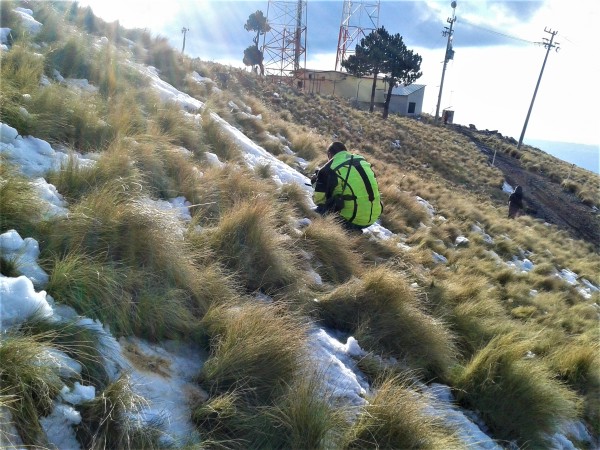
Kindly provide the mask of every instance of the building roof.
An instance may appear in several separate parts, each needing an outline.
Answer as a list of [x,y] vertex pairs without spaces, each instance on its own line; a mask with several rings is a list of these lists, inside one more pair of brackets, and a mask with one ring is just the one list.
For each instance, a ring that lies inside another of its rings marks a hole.
[[415,84],[410,84],[409,86],[401,85],[393,88],[392,93],[392,95],[405,96],[407,96],[421,89],[425,88],[425,85]]

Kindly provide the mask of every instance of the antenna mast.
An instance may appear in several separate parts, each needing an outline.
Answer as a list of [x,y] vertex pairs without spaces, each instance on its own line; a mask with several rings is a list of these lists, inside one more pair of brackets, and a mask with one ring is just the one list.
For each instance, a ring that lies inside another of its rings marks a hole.
[[264,35],[263,44],[264,65],[266,74],[284,79],[289,78],[290,83],[296,77],[299,70],[306,67],[307,0],[288,1],[268,0],[267,20],[272,30]]
[[338,41],[335,70],[341,69],[341,63],[346,59],[348,54],[354,53],[354,49],[361,39],[379,27],[379,20],[380,0],[360,0],[356,1],[348,0],[344,0],[343,8]]

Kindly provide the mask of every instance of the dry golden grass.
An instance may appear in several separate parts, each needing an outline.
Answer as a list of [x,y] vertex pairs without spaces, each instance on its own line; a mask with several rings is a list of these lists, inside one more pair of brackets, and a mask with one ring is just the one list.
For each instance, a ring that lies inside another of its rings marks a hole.
[[306,329],[302,320],[289,314],[282,305],[254,302],[233,306],[223,306],[210,309],[202,320],[202,324],[211,340],[211,356],[203,366],[200,376],[201,384],[207,387],[207,392],[224,393],[241,387],[247,400],[252,403],[265,404],[283,392],[284,385],[291,382],[300,368],[305,356],[305,338]]
[[325,281],[338,284],[345,282],[355,275],[359,274],[360,268],[360,255],[356,252],[358,236],[354,236],[343,230],[332,216],[324,218],[317,218],[307,227],[303,231],[303,237],[299,244],[314,255],[315,269]]
[[361,344],[371,351],[384,351],[398,358],[405,359],[411,367],[422,370],[424,378],[435,377],[445,377],[456,356],[453,335],[441,321],[428,313],[420,298],[403,274],[382,267],[364,271],[360,280],[351,280],[330,293],[320,298],[315,307],[317,316],[327,325],[354,333]]
[[18,172],[16,168],[7,163],[4,159],[0,157],[0,234],[12,229],[16,229],[20,232],[28,235],[33,232],[36,227],[37,222],[43,218],[45,212],[45,208],[33,186],[30,183],[28,179]]
[[238,202],[249,202],[261,197],[269,198],[268,192],[272,192],[272,186],[264,180],[256,178],[250,170],[237,168],[231,165],[225,165],[221,167],[210,167],[202,171],[202,176],[194,180],[194,187],[200,195],[195,214],[200,225],[215,225],[221,217],[229,212]]
[[413,387],[408,380],[397,377],[391,377],[380,382],[377,390],[364,407],[363,411],[350,429],[345,438],[344,448],[355,449],[386,448],[409,449],[419,448],[436,449],[461,449],[465,447],[454,430],[447,426],[442,418],[434,415],[428,411],[433,405],[432,401]]
[[527,353],[532,347],[532,343],[515,333],[495,337],[473,357],[456,380],[459,400],[464,401],[472,407],[478,409],[496,437],[502,439],[515,439],[521,445],[546,446],[545,433],[551,433],[557,424],[578,417],[580,410],[580,403],[575,393],[554,378],[550,370],[541,362]]
[[[134,34],[96,20],[95,25],[115,44],[120,33],[136,42],[135,57],[156,65],[164,78],[207,104],[199,124],[174,105],[162,102],[139,74],[120,62],[122,51],[112,45],[98,51],[71,25],[61,40],[60,23],[70,16],[56,17],[47,9],[44,37],[53,41],[51,54],[33,55],[24,39],[2,54],[1,119],[18,130],[73,149],[102,153],[93,170],[83,170],[73,161],[51,179],[70,202],[70,216],[38,225],[37,207],[25,210],[18,204],[21,194],[35,200],[25,183],[2,171],[0,223],[39,238],[51,282],[47,289],[54,297],[110,324],[112,329],[156,340],[171,338],[199,340],[210,337],[212,355],[204,375],[213,397],[194,411],[194,418],[207,437],[206,446],[234,448],[294,448],[306,442],[315,447],[409,447],[421,445],[449,449],[457,444],[442,437],[452,433],[430,423],[420,414],[429,400],[397,379],[383,381],[346,443],[340,436],[344,430],[314,380],[297,377],[306,322],[289,312],[296,306],[326,324],[353,334],[374,355],[393,355],[424,379],[441,378],[460,390],[464,403],[481,411],[497,437],[544,445],[539,433],[551,431],[555,418],[573,418],[578,413],[577,400],[559,379],[584,398],[585,421],[599,433],[598,411],[597,309],[600,293],[587,300],[553,274],[566,267],[597,284],[600,260],[594,247],[527,217],[507,221],[501,174],[470,141],[449,127],[434,127],[426,114],[420,120],[392,115],[386,122],[340,98],[301,94],[283,85],[274,85],[248,72],[182,57],[161,38],[154,40],[140,29]],[[304,191],[296,185],[278,189],[269,180],[270,168],[265,165],[254,170],[236,167],[242,153],[214,113],[236,126],[294,168],[297,156],[307,160],[306,175],[325,161],[324,149],[334,139],[365,155],[375,168],[386,205],[381,223],[400,236],[376,242],[367,235],[351,237],[333,222],[314,217]],[[598,178],[574,169],[565,180],[565,167],[538,151],[522,151],[493,135],[485,143],[522,161],[530,171],[544,172],[591,205],[597,198]],[[82,441],[89,447],[154,446],[152,430],[141,439],[126,431],[97,404],[84,408]],[[64,75],[86,74],[100,92],[80,95],[62,85],[38,86],[43,65],[57,67]],[[170,198],[182,195],[192,202],[193,223],[183,225],[146,204],[146,197]],[[100,394],[105,406],[133,402],[123,384]],[[526,255],[535,265],[533,272],[519,273],[504,263]],[[244,295],[261,290],[276,298],[278,304],[246,303]],[[216,81],[200,85],[184,77],[192,69]],[[227,165],[210,167],[205,152],[214,152]],[[419,195],[436,209],[432,218],[416,200]],[[16,21],[7,2],[2,2],[3,20]],[[315,269],[327,283],[315,287],[309,269]],[[310,226],[297,231],[297,217],[313,218]],[[448,257],[448,264],[433,263],[433,251]],[[469,237],[468,246],[454,246],[458,235]],[[511,422],[514,405],[524,413]],[[523,360],[525,349],[540,356]],[[29,118],[18,111],[22,105],[30,112]],[[33,425],[38,411],[29,410]],[[66,62],[67,50],[76,57]],[[287,155],[284,144],[296,154]]]
[[275,210],[271,203],[263,199],[256,198],[253,202],[237,202],[232,209],[222,216],[217,226],[198,235],[199,242],[204,242],[213,250],[214,254],[223,265],[233,272],[249,292],[261,290],[271,295],[280,294],[285,290],[290,289],[297,283],[301,283],[304,275],[298,268],[298,259],[292,249],[292,241],[277,230],[275,220]]

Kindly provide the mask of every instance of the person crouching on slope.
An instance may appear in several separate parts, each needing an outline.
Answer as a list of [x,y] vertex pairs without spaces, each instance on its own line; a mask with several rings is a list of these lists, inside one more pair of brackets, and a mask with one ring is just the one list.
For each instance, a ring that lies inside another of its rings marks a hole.
[[311,181],[314,190],[313,199],[317,207],[315,211],[322,215],[337,213],[342,220],[342,225],[348,230],[360,230],[373,224],[381,215],[383,208],[376,178],[369,163],[360,155],[350,153],[342,142],[333,142],[327,149],[328,162],[316,172]]
[[524,207],[523,202],[523,192],[521,186],[516,186],[516,187],[509,197],[508,204],[508,218],[516,218],[520,214]]

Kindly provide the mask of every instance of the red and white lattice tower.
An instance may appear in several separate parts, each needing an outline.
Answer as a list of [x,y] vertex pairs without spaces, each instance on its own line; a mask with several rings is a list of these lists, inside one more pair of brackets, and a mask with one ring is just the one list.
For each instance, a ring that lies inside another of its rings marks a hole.
[[361,39],[379,27],[379,20],[380,0],[344,0],[343,9],[339,34],[335,70],[341,69],[341,64],[350,54],[354,53],[356,45],[359,44]]
[[268,0],[267,21],[272,29],[263,36],[263,49],[265,74],[277,77],[294,79],[299,69],[306,69],[307,0],[288,1]]

